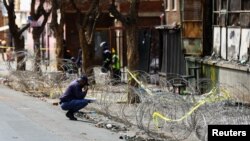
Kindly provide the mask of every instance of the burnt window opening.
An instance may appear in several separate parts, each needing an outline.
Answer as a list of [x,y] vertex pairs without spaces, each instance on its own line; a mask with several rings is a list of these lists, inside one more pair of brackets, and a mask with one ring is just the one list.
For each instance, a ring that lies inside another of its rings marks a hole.
[[244,10],[250,10],[250,1],[248,0],[241,0],[241,9]]
[[215,0],[214,3],[214,11],[219,11],[220,10],[220,6],[219,8],[220,4],[220,1],[219,0]]
[[227,0],[221,0],[221,11],[223,9],[227,9]]
[[250,17],[250,13],[241,13],[240,16],[240,22],[242,23],[240,23],[242,27],[246,27],[249,28],[250,26],[250,19],[249,21]]
[[236,13],[233,13],[229,14],[229,26],[240,26],[240,22],[239,15],[241,14]]
[[240,0],[232,0],[230,1],[229,2],[229,11],[236,11],[241,10],[241,4]]
[[219,25],[222,26],[226,26],[226,14],[221,14],[219,17]]

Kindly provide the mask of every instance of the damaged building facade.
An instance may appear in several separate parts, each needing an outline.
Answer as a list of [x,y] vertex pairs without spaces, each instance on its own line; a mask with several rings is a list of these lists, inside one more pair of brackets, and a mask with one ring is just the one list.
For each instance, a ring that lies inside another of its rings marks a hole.
[[213,36],[212,45],[212,53],[209,59],[205,59],[204,61],[199,61],[204,64],[203,66],[203,75],[210,78],[214,81],[229,85],[234,87],[231,92],[236,95],[241,95],[245,96],[250,94],[250,63],[249,59],[250,41],[250,0],[213,0],[212,19]]
[[160,74],[165,75],[169,73],[175,73],[183,75],[192,74],[197,74],[196,79],[201,82],[204,79],[210,80],[212,86],[213,85],[220,84],[234,87],[230,93],[237,95],[239,93],[249,95],[250,85],[250,68],[249,57],[250,35],[250,0],[169,0],[164,0],[165,16],[165,23],[155,28],[159,30],[161,42],[161,47],[162,52],[160,61],[161,65]]

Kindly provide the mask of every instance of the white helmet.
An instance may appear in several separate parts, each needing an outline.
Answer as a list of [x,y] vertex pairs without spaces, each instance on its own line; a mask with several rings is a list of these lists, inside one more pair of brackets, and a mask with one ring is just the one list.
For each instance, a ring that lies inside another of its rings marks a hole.
[[104,41],[100,43],[100,47],[103,48],[107,48],[108,46],[107,42]]

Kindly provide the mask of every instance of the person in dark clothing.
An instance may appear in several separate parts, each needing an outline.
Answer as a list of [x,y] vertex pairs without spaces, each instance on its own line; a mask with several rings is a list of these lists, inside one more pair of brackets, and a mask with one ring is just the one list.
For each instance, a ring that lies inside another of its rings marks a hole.
[[77,72],[80,72],[81,75],[82,69],[82,49],[79,49],[77,58],[75,62],[77,66]]
[[101,48],[103,48],[103,63],[101,71],[105,73],[109,71],[110,69],[111,71],[110,64],[111,66],[112,56],[110,50],[109,50],[107,42],[102,42],[100,45]]
[[70,83],[66,90],[60,97],[60,105],[62,109],[63,110],[67,111],[66,116],[71,120],[78,120],[76,119],[78,118],[74,117],[74,113],[78,112],[81,109],[88,105],[91,101],[86,99],[85,98],[88,91],[88,79],[86,75],[82,75],[82,76],[75,80]]
[[66,51],[65,49],[64,55],[64,59],[66,59],[70,60],[71,58],[72,57],[69,49],[67,49]]
[[80,67],[81,69],[82,63],[82,49],[79,49],[78,54],[76,61],[76,63],[79,69]]
[[62,67],[65,72],[69,72],[70,70],[70,69],[67,62],[71,59],[71,54],[69,49],[65,50],[64,51],[64,59],[62,61]]
[[78,67],[77,66],[75,57],[71,57],[70,60],[70,61],[67,65],[69,69],[66,71],[70,74],[78,74]]

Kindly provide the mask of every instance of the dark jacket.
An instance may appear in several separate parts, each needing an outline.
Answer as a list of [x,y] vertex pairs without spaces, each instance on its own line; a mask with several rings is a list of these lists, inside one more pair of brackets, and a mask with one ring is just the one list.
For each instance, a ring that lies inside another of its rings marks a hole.
[[81,99],[85,98],[86,94],[86,92],[82,91],[82,87],[83,88],[79,83],[77,80],[73,80],[75,81],[72,81],[66,90],[63,94],[64,95],[61,95],[59,99],[60,99],[60,102],[67,102],[72,100]]
[[78,68],[80,68],[82,64],[82,49],[80,49],[78,53],[78,58],[77,56],[76,65],[77,63]]
[[112,55],[110,51],[111,50],[105,49],[104,49],[103,53],[103,57],[104,63],[109,64],[111,64],[112,59]]

